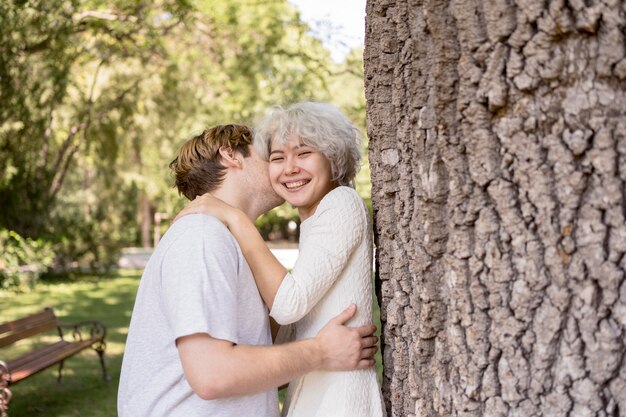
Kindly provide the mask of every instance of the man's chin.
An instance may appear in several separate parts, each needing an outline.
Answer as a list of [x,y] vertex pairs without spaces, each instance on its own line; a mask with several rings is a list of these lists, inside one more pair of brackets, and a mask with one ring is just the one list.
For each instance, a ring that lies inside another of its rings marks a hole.
[[266,210],[262,213],[266,213],[277,207],[282,206],[280,205],[284,204],[285,200],[278,196],[274,196],[276,197],[272,200],[268,200],[268,205],[267,203]]
[[276,203],[272,208],[272,209],[280,206],[286,202],[284,201],[287,201],[280,197],[277,197]]

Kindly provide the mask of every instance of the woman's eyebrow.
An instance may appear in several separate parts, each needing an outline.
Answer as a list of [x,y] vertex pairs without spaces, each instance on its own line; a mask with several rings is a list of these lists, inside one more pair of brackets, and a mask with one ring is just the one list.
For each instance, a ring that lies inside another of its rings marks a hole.
[[[304,147],[308,147],[308,145],[302,144],[300,144],[300,143],[296,145],[292,148],[296,150]],[[285,151],[283,150],[277,149],[278,150],[273,150],[270,152],[270,156],[271,155],[275,153],[283,153],[284,155]]]

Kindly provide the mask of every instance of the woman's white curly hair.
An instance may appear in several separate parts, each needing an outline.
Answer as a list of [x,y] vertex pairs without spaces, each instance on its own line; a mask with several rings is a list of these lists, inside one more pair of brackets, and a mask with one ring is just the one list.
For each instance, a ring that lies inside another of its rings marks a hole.
[[256,149],[263,158],[268,160],[272,144],[285,145],[290,135],[298,137],[301,144],[308,146],[323,154],[331,163],[333,178],[341,185],[352,186],[354,178],[360,167],[362,137],[359,131],[343,114],[339,109],[327,103],[311,102],[302,102],[291,105],[285,109],[279,106],[272,107],[270,113],[261,119],[254,130],[255,134],[253,143]]

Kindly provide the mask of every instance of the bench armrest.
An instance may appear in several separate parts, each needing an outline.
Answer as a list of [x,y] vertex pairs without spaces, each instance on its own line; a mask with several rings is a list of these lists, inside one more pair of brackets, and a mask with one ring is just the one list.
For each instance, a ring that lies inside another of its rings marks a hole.
[[0,387],[2,387],[4,383],[9,381],[10,379],[10,373],[8,367],[4,361],[0,360]]
[[7,394],[10,401],[10,392],[7,388],[11,382],[11,374],[7,365],[4,361],[0,360],[0,402],[1,404],[3,395],[6,400]]
[[[63,329],[71,329],[71,334],[75,342],[76,341],[81,341],[91,339],[95,339],[103,343],[106,335],[106,327],[100,321],[94,320],[88,320],[74,323],[68,323],[58,322],[59,333],[63,339]],[[86,338],[87,334],[90,335],[88,339]]]

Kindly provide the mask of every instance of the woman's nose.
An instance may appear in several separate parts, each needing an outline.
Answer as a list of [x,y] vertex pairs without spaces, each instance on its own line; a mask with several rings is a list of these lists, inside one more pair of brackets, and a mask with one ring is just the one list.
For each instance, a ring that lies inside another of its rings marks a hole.
[[299,172],[299,168],[293,159],[289,158],[288,157],[287,162],[285,168],[285,174],[289,175],[294,174]]

